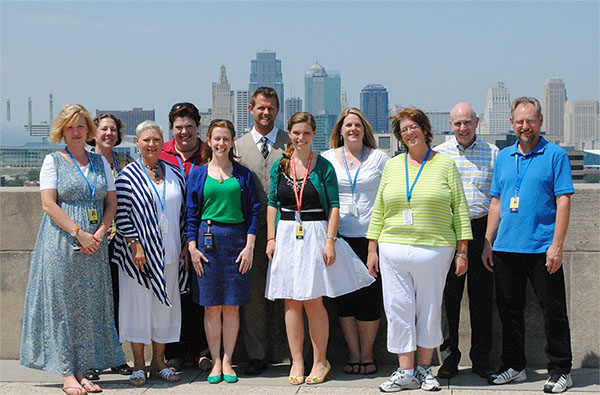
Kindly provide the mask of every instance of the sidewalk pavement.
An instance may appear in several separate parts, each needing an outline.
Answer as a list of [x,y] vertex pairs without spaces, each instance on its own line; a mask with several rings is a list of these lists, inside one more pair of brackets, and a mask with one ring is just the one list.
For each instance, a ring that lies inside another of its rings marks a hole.
[[[306,385],[294,386],[288,384],[289,365],[283,364],[269,367],[262,376],[249,377],[241,375],[238,383],[232,384],[222,383],[215,385],[208,384],[206,380],[207,373],[191,368],[185,368],[181,374],[182,380],[178,383],[170,384],[154,379],[149,379],[146,387],[133,387],[128,384],[127,377],[106,371],[98,382],[104,390],[103,394],[111,395],[172,394],[183,395],[194,394],[303,395],[325,394],[329,395],[366,394],[379,394],[378,385],[387,379],[397,367],[389,365],[380,365],[378,374],[368,376],[344,374],[341,365],[333,367],[330,376],[323,384],[311,386]],[[534,393],[543,393],[543,385],[547,377],[546,369],[527,369],[528,378],[525,383],[509,384],[502,386],[491,386],[483,379],[471,372],[469,367],[461,367],[458,376],[450,380],[439,380],[443,390],[439,394],[473,395],[478,394],[490,395],[495,394],[508,395]],[[60,390],[62,381],[59,376],[45,372],[22,367],[16,360],[0,360],[0,395],[23,395],[31,394],[42,395],[54,395],[63,394]],[[592,393],[600,393],[600,371],[596,369],[580,369],[572,369],[574,385],[567,393],[571,395],[588,395]],[[237,367],[238,373],[243,370]]]

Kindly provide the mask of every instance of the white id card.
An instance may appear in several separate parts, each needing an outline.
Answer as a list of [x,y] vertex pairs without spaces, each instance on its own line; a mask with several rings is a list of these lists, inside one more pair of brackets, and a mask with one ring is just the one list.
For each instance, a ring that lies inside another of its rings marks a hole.
[[161,230],[163,234],[167,234],[168,232],[168,221],[167,219],[163,214],[160,219],[159,224]]
[[352,203],[349,208],[349,214],[355,217],[358,217],[358,209],[355,203]]
[[413,223],[412,209],[406,209],[402,211],[404,212],[403,213],[404,225],[412,225]]

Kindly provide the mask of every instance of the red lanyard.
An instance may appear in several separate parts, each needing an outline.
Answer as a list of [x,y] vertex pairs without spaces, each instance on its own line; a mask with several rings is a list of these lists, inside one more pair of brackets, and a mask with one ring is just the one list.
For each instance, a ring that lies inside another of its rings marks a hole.
[[293,185],[294,189],[294,193],[298,210],[298,214],[300,213],[301,209],[303,195],[305,184],[306,186],[306,181],[310,171],[311,163],[313,157],[313,153],[311,150],[309,158],[306,171],[303,179],[303,183],[298,194],[297,186],[296,171],[295,160],[293,155],[291,159],[292,165]]

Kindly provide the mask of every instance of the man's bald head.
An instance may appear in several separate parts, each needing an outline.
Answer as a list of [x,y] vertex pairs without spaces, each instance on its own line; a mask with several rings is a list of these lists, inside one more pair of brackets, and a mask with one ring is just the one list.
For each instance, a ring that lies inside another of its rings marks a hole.
[[469,103],[460,102],[454,106],[450,113],[450,125],[458,143],[465,148],[469,147],[475,139],[476,135],[476,131],[479,120],[473,107]]

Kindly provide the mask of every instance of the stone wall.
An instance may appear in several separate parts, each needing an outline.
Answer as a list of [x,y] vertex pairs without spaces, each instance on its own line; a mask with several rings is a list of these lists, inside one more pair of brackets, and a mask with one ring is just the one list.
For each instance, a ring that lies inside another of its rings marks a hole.
[[[572,199],[571,221],[565,247],[565,267],[568,305],[575,367],[599,368],[600,364],[600,202],[600,185],[586,184],[576,184],[576,193]],[[35,188],[0,188],[0,359],[18,359],[23,313],[23,303],[31,256],[42,214],[39,191]],[[547,364],[544,350],[543,319],[530,287],[527,296],[526,319],[526,353],[529,367],[543,367]],[[328,356],[333,363],[346,362],[346,347],[335,314],[335,302],[325,301],[330,314],[330,340]],[[462,364],[469,365],[468,352],[470,341],[469,319],[467,298],[463,298],[460,338],[462,354]],[[396,357],[386,351],[386,325],[383,321],[375,345],[375,360],[381,363],[396,363]],[[501,335],[499,320],[495,311],[492,358],[492,364],[499,366],[500,343]],[[278,350],[273,354],[280,356],[287,354],[283,329],[279,324],[277,330],[283,338],[276,342]],[[238,346],[236,353],[237,359],[244,360],[243,347]]]

